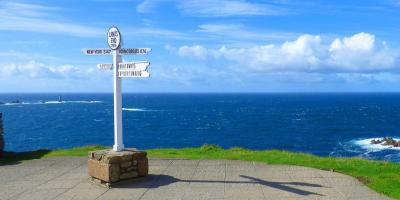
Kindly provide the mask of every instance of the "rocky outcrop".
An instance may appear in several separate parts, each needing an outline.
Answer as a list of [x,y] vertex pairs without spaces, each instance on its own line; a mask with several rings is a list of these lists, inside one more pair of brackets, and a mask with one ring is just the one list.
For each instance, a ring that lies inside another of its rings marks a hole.
[[0,153],[3,151],[5,142],[4,143],[3,131],[4,133],[3,124],[2,113],[0,113]]
[[400,141],[397,141],[392,138],[388,137],[386,137],[381,140],[377,139],[378,140],[371,140],[371,144],[380,144],[386,146],[400,147]]

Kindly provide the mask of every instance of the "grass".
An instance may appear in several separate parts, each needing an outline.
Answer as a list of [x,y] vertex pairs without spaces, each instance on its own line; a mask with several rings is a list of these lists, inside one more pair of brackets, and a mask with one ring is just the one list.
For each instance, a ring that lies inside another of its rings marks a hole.
[[[215,145],[204,145],[198,148],[168,149],[153,149],[147,150],[149,157],[156,158],[175,158],[198,159],[220,159],[235,160],[254,161],[272,164],[282,164],[303,166],[326,170],[332,170],[355,177],[372,189],[378,192],[393,198],[400,199],[400,164],[382,161],[374,161],[357,158],[348,158],[322,157],[301,153],[295,153],[286,151],[276,150],[257,151],[240,148],[223,149]],[[20,161],[45,157],[64,156],[84,156],[88,155],[88,151],[103,149],[108,148],[103,146],[87,146],[75,148],[55,150],[51,151],[47,150],[40,150],[32,152],[22,153],[11,156],[6,156],[6,158],[0,158],[0,164],[15,161]]]

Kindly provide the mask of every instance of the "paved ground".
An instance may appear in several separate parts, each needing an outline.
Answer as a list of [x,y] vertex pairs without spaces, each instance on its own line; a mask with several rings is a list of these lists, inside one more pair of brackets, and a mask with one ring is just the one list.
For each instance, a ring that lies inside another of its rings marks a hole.
[[153,200],[160,199],[270,199],[356,199],[364,200],[373,199],[388,199],[373,192],[353,178],[341,174],[302,167],[268,165],[251,162],[233,161],[219,161],[203,160],[199,161],[183,160],[170,160],[154,159],[150,160],[150,174],[147,178],[121,183],[110,189],[93,184],[88,181],[86,166],[87,158],[77,157],[63,157],[37,160],[16,164],[0,166],[0,199],[41,199],[108,199],[112,200],[125,199],[149,199]]

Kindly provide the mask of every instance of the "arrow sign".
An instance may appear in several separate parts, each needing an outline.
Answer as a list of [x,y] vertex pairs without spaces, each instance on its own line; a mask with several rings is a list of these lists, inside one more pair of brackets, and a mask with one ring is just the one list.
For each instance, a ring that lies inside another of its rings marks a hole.
[[128,70],[141,71],[145,71],[150,64],[148,61],[142,61],[140,62],[129,62],[119,63],[119,70]]
[[118,71],[118,77],[139,77],[146,78],[150,76],[150,74],[146,71],[130,70],[120,70],[122,71]]
[[87,55],[112,55],[112,50],[110,49],[104,49],[98,48],[100,49],[83,49],[83,52]]
[[[121,55],[141,55],[149,53],[151,50],[151,48],[129,48],[125,49],[119,49],[118,52]],[[103,48],[100,48],[96,49],[83,49],[82,51],[87,55],[112,55],[112,50],[110,49]]]
[[126,49],[120,49],[119,52],[120,55],[130,55],[145,54],[149,53],[151,50],[151,48],[128,48]]
[[113,65],[110,63],[106,63],[102,64],[97,64],[97,67],[102,70],[112,70],[113,69]]
[[[128,70],[139,71],[143,71],[147,70],[147,68],[150,64],[150,62],[146,61],[141,61],[137,62],[129,62],[119,63],[119,70],[123,70],[127,71]],[[97,67],[102,70],[112,70],[113,68],[113,64],[111,63],[105,63],[101,64],[97,64]]]
[[121,77],[141,77],[145,78],[150,76],[150,74],[146,71],[148,66],[151,64],[147,61],[142,61],[140,62],[131,62],[119,63],[118,76]]

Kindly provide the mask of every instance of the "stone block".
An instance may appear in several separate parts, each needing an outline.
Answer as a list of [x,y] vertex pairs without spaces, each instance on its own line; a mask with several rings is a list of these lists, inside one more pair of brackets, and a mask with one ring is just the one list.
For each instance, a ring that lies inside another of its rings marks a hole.
[[148,173],[148,161],[146,152],[137,151],[136,149],[126,149],[126,150],[118,152],[111,150],[103,150],[91,152],[89,153],[88,170],[89,175],[93,178],[100,180],[100,182],[107,184],[113,183],[123,179],[127,179],[134,178],[140,176],[146,176]]
[[148,175],[148,168],[149,170],[148,164],[148,160],[145,156],[145,158],[142,158],[137,160],[138,164],[137,166],[138,170],[138,175],[140,176],[144,176]]
[[130,172],[120,174],[120,178],[119,176],[120,179],[125,179],[134,178],[138,176],[138,172],[134,171]]
[[142,158],[146,158],[147,156],[147,152],[139,151],[137,151],[133,153],[133,157],[137,159]]
[[97,150],[99,151],[94,151],[89,153],[89,159],[94,159],[99,161],[102,160],[103,156],[110,150]]
[[126,155],[121,156],[121,161],[132,161],[133,160],[133,156],[130,154]]
[[132,162],[130,161],[124,161],[126,162],[121,162],[120,165],[121,168],[127,168],[132,166]]
[[108,182],[115,182],[119,180],[119,176],[120,172],[119,173],[119,168],[118,164],[112,164],[102,163],[101,161],[93,160],[95,159],[90,159],[88,162],[88,170],[89,176],[94,177],[103,181]]
[[132,167],[125,168],[127,169],[124,171],[128,172],[133,171],[137,171],[137,167],[136,166],[132,166]]

